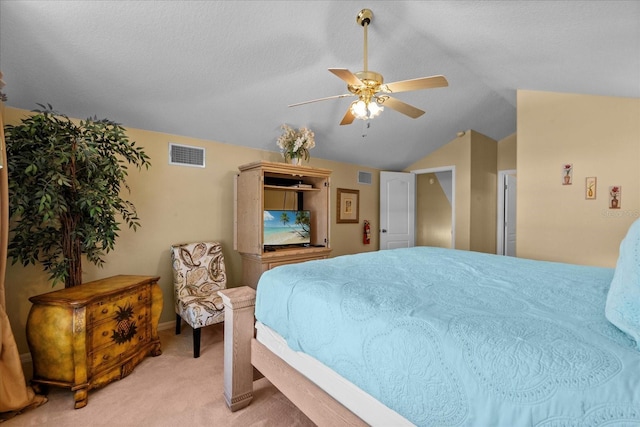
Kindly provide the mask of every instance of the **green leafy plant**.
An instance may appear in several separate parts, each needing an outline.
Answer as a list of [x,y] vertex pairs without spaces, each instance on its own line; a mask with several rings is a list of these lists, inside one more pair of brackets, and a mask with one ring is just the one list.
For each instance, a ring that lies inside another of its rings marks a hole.
[[9,184],[9,208],[12,221],[8,255],[15,263],[20,262],[24,265],[41,263],[53,285],[63,280],[66,288],[82,284],[82,256],[95,265],[103,267],[105,254],[113,250],[119,229],[118,213],[124,223],[135,231],[140,225],[135,206],[120,195],[124,190],[131,191],[126,182],[129,165],[149,169],[150,162],[142,147],[136,147],[135,142],[128,139],[122,126],[106,119],[91,118],[74,122],[65,115],[55,112],[51,106],[38,104],[42,109],[33,111],[33,115],[23,119],[19,125],[6,125],[5,130]]

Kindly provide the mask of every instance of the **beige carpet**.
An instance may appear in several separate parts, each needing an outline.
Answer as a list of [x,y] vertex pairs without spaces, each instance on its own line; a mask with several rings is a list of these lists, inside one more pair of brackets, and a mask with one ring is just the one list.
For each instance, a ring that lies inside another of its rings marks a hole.
[[[182,335],[175,336],[173,329],[160,331],[163,354],[157,357],[148,357],[139,364],[128,377],[110,384],[103,388],[90,391],[87,407],[74,409],[73,393],[66,389],[52,388],[46,404],[28,411],[2,423],[2,427],[33,426],[159,426],[313,426],[312,422],[264,378],[254,382],[254,399],[248,407],[234,413],[230,412],[226,406],[223,395],[223,325],[216,325],[202,329],[201,358],[193,359],[192,332],[188,326],[183,326]],[[29,376],[30,367],[25,367],[25,375]]]

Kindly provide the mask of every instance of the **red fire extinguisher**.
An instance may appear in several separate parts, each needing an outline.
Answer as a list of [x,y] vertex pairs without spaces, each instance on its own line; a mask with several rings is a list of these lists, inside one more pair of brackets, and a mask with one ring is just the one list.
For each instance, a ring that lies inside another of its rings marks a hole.
[[370,244],[371,235],[371,231],[370,224],[368,220],[364,220],[364,225],[363,240],[363,244]]

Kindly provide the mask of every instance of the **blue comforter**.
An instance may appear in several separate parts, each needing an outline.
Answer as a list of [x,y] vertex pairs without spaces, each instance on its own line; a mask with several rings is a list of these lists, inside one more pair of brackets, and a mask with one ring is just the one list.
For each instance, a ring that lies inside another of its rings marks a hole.
[[417,425],[454,426],[555,426],[640,425],[640,353],[634,347],[634,342],[605,319],[605,300],[614,269],[545,262],[439,248],[417,247],[359,254],[279,267],[262,274],[257,290],[256,318],[282,335],[292,349],[308,353]]

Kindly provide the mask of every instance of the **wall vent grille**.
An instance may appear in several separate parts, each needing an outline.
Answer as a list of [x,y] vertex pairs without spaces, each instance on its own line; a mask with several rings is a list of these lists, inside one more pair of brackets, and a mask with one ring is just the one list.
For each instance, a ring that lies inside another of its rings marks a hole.
[[169,143],[169,164],[205,168],[205,149],[201,147],[195,147],[172,143]]
[[358,184],[362,184],[371,185],[372,183],[372,172],[358,171]]

